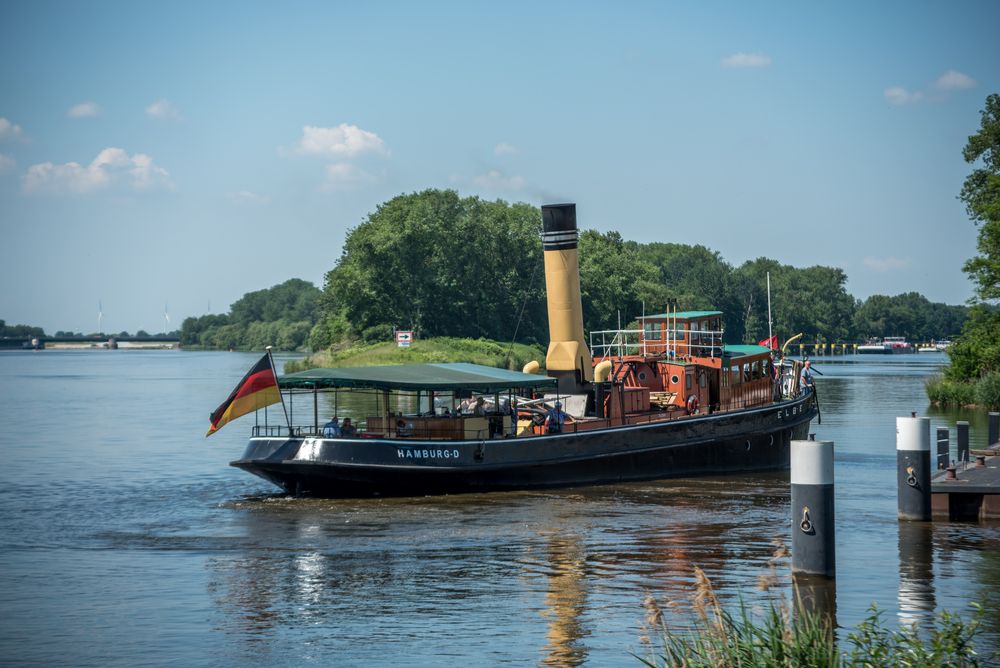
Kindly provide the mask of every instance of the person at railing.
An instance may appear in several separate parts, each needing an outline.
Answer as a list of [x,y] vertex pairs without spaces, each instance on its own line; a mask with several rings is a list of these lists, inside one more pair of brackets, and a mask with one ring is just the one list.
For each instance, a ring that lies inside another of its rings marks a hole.
[[561,434],[566,418],[566,413],[561,410],[562,406],[561,401],[556,401],[552,409],[549,410],[545,421],[546,429],[548,434]]
[[323,438],[336,438],[341,436],[341,429],[337,417],[335,416],[330,419],[330,421],[323,426],[322,431]]
[[484,403],[484,398],[481,396],[476,399],[471,411],[474,416],[481,417],[485,416],[486,414]]
[[352,423],[351,418],[345,418],[345,419],[341,428],[341,436],[345,438],[350,438],[355,437],[357,433],[356,429]]
[[811,362],[807,359],[803,365],[800,375],[800,393],[804,395],[807,391],[811,391],[814,387],[813,373],[811,369]]
[[412,422],[408,422],[402,419],[398,419],[396,423],[396,434],[400,437],[411,437],[414,433],[414,427]]

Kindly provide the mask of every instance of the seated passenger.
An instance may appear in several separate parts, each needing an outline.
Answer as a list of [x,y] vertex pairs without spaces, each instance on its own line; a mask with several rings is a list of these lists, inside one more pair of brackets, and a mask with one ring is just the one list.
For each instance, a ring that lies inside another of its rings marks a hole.
[[322,431],[323,438],[337,438],[341,436],[341,429],[336,416],[335,416],[330,419],[330,421],[323,426]]
[[413,436],[413,423],[408,423],[402,419],[398,419],[396,422],[396,432],[397,436],[402,437],[408,437]]
[[478,397],[475,402],[472,411],[474,415],[480,417],[485,416],[486,413],[484,403],[484,397]]
[[345,438],[355,437],[357,435],[356,428],[354,427],[350,418],[345,418],[344,422],[341,428],[341,436]]

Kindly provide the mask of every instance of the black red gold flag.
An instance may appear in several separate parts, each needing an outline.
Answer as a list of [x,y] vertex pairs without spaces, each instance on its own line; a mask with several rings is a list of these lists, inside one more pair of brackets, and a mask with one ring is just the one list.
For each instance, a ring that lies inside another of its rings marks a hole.
[[210,427],[205,437],[214,433],[229,421],[268,405],[280,402],[281,397],[273,367],[269,354],[265,354],[247,373],[230,395],[210,416]]

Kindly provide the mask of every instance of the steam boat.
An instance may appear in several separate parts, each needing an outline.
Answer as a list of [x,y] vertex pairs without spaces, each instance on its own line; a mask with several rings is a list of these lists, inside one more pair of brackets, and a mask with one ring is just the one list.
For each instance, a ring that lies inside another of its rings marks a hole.
[[[725,475],[740,472],[788,469],[791,439],[804,439],[818,409],[814,392],[798,388],[798,366],[776,364],[770,347],[724,344],[721,311],[668,312],[641,317],[639,329],[592,332],[585,342],[580,295],[575,204],[542,206],[544,256],[550,339],[543,376],[536,361],[528,364],[521,373],[469,364],[436,364],[307,370],[276,379],[294,417],[305,396],[312,424],[296,426],[291,418],[283,426],[257,423],[242,457],[231,464],[268,480],[292,494],[333,497],[390,496],[533,489],[676,477]],[[352,413],[359,424],[357,434],[324,436],[319,407],[321,395],[327,412]]]

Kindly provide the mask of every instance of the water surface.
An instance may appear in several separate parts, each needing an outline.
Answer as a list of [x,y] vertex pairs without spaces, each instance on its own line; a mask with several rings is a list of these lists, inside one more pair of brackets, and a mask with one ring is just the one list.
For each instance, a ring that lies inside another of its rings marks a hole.
[[[628,652],[646,653],[643,596],[684,603],[691,592],[695,565],[705,570],[728,604],[741,595],[754,605],[789,593],[787,561],[779,565],[778,586],[763,594],[754,587],[767,574],[775,536],[790,543],[788,473],[642,483],[556,491],[423,498],[331,501],[286,498],[264,481],[228,466],[242,451],[253,417],[234,422],[206,441],[208,415],[258,357],[252,354],[167,351],[46,351],[0,353],[0,413],[4,462],[0,472],[0,654],[11,665],[375,665],[430,666],[450,662],[480,665],[638,665]],[[985,600],[993,630],[1000,627],[1000,526],[973,524],[902,525],[895,518],[895,417],[916,411],[953,430],[956,419],[971,420],[973,447],[986,442],[984,414],[930,410],[921,386],[946,360],[941,354],[890,357],[839,357],[816,360],[823,419],[812,431],[836,443],[837,620],[853,627],[874,601],[895,620],[923,622],[937,609],[961,610],[972,600]]]

